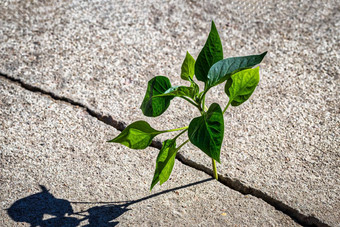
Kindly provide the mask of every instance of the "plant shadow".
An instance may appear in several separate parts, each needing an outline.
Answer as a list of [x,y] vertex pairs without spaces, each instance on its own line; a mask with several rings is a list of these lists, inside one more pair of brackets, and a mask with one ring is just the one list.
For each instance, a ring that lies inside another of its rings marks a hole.
[[[49,192],[45,186],[40,185],[41,190],[40,192],[15,201],[7,210],[7,213],[12,220],[16,222],[25,222],[29,224],[33,227],[36,226],[46,227],[63,226],[68,226],[72,227],[79,226],[81,222],[87,220],[88,222],[87,227],[109,227],[116,226],[119,222],[115,219],[132,209],[128,208],[128,207],[133,204],[170,192],[186,188],[213,180],[212,177],[204,180],[199,181],[182,186],[166,190],[135,200],[127,201],[105,202],[73,202],[63,199],[59,199],[55,197]],[[102,204],[104,205],[94,206],[84,211],[74,213],[71,203],[76,204]],[[44,219],[47,214],[51,218]]]

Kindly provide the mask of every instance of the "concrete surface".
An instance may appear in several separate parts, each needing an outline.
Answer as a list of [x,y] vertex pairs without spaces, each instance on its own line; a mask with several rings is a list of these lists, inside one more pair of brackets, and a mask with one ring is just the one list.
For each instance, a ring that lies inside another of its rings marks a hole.
[[[55,199],[62,199],[70,204],[75,214],[82,211],[82,216],[74,214],[66,215],[63,221],[61,217],[55,218],[56,211],[44,210],[44,220],[53,219],[59,226],[77,222],[80,226],[98,223],[93,226],[108,226],[106,222],[117,222],[124,226],[175,226],[227,226],[256,225],[293,226],[298,224],[263,201],[251,196],[244,196],[213,180],[202,182],[196,185],[188,186],[188,184],[202,181],[210,177],[205,174],[184,165],[177,161],[170,181],[161,187],[157,186],[152,192],[149,191],[157,153],[157,149],[151,148],[141,151],[133,151],[127,148],[113,145],[104,141],[118,131],[90,116],[80,108],[75,108],[71,105],[56,101],[38,93],[33,93],[0,78],[1,109],[0,113],[1,161],[1,201],[0,226],[17,226],[21,224],[14,221],[18,214],[37,216],[36,206],[48,203],[60,205]],[[33,199],[19,200],[42,192],[38,184],[45,186],[54,199],[39,201]],[[11,219],[5,209],[11,208],[16,201],[27,205],[22,214],[17,209]],[[171,191],[156,195],[164,190]]]
[[[333,1],[217,1],[212,2],[180,1],[145,1],[138,3],[131,1],[93,1],[89,3],[74,1],[45,2],[31,1],[3,1],[0,5],[0,60],[0,72],[56,94],[70,98],[127,123],[142,119],[146,120],[156,128],[173,128],[185,126],[199,113],[181,100],[173,100],[171,106],[160,118],[152,119],[143,117],[139,107],[143,98],[147,81],[158,74],[168,76],[174,85],[180,85],[180,67],[187,50],[196,58],[205,41],[210,28],[210,21],[214,20],[221,36],[225,57],[269,52],[261,66],[261,83],[249,101],[237,108],[230,108],[225,115],[225,136],[220,165],[218,169],[221,174],[238,179],[245,184],[263,191],[307,215],[313,215],[329,225],[340,225],[340,149],[339,92],[340,2]],[[188,146],[183,149],[182,154],[193,161],[210,166],[210,160],[195,148]],[[208,93],[207,103],[218,102],[225,106],[227,100],[221,86]],[[164,140],[167,136],[163,135],[159,138]],[[143,179],[138,177],[134,176],[134,180]]]

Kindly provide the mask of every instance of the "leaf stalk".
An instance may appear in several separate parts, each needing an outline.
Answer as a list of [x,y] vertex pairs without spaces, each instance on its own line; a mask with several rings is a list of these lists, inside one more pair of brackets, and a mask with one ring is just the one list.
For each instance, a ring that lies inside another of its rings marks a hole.
[[186,129],[188,129],[189,126],[186,126],[184,127],[173,129],[162,131],[165,132],[169,132],[178,131]]
[[187,101],[191,104],[198,108],[200,107],[195,103],[186,97],[182,96],[179,98],[182,98]]
[[189,139],[187,140],[180,145],[177,149],[178,150],[184,146],[185,144],[189,142]]
[[223,111],[222,113],[224,114],[228,108],[231,103],[232,99],[231,101],[230,99],[227,105]]
[[174,140],[175,140],[189,129],[186,129],[184,130],[175,137]]

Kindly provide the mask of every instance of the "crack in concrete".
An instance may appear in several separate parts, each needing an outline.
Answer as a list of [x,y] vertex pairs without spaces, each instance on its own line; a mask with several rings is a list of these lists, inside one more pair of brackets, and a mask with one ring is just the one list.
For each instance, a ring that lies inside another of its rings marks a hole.
[[[313,216],[308,216],[303,214],[297,210],[282,202],[272,197],[258,189],[248,186],[242,183],[237,179],[233,179],[227,176],[219,175],[218,180],[219,182],[233,190],[234,190],[244,195],[250,195],[262,200],[268,204],[272,206],[277,210],[280,211],[288,216],[293,220],[299,224],[305,226],[318,226],[323,227],[328,225],[317,218]],[[100,121],[113,127],[122,132],[126,127],[128,125],[124,122],[113,119],[112,116],[102,114],[79,102],[66,97],[57,95],[50,91],[47,91],[35,86],[28,84],[21,80],[7,75],[0,72],[0,76],[32,92],[40,93],[44,95],[48,96],[55,100],[62,101],[70,104],[74,106],[80,107],[86,110],[90,116],[97,118]],[[204,172],[209,175],[213,177],[213,171],[207,167],[203,165],[186,158],[178,152],[175,158],[183,164],[200,171]],[[161,141],[153,140],[150,146],[161,150],[162,145]]]
[[[328,225],[317,218],[313,216],[308,216],[303,214],[296,209],[274,198],[258,189],[248,186],[242,183],[238,179],[234,179],[227,176],[223,176],[219,174],[218,177],[218,181],[228,187],[244,195],[250,195],[255,197],[264,201],[268,204],[272,206],[277,210],[287,215],[300,225],[307,226],[320,226],[324,227]],[[180,154],[177,154],[176,158],[184,164],[201,171],[213,177],[213,170],[201,164],[196,163],[191,160],[186,158]]]

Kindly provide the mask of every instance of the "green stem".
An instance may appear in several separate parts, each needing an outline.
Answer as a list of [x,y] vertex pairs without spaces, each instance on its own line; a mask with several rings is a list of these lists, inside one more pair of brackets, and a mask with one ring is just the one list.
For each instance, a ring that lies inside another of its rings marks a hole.
[[177,135],[173,140],[175,140],[189,129],[186,129],[184,130]]
[[162,131],[165,132],[169,132],[178,131],[186,129],[188,129],[188,126],[183,127],[174,129],[173,129]]
[[205,93],[204,96],[202,98],[202,108],[204,112],[205,110]]
[[189,142],[189,139],[187,140],[180,145],[177,149],[178,150],[182,147],[187,143]]
[[204,105],[204,107],[205,109],[203,110],[208,110],[208,107]]
[[227,105],[223,111],[223,115],[225,113],[231,103],[231,101],[230,99]]
[[218,180],[218,173],[217,172],[216,163],[214,159],[212,159],[213,173],[215,179]]
[[205,90],[203,94],[202,95],[202,100],[201,98],[202,102],[202,108],[204,112],[206,108],[205,103],[205,96],[208,90]]
[[196,107],[199,108],[199,106],[195,103],[186,97],[182,96],[179,98],[182,98],[190,103]]

